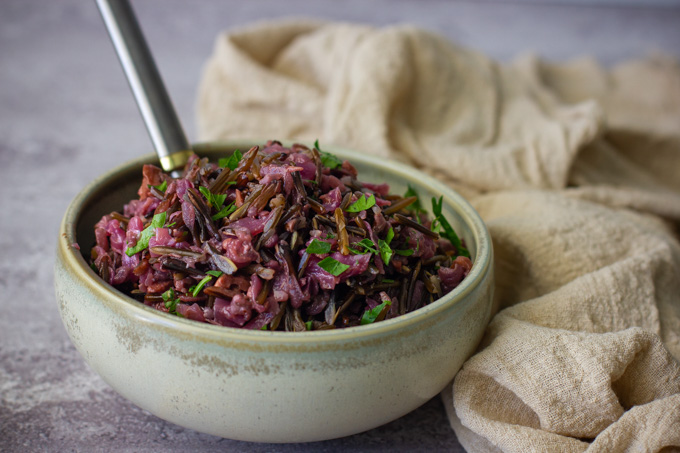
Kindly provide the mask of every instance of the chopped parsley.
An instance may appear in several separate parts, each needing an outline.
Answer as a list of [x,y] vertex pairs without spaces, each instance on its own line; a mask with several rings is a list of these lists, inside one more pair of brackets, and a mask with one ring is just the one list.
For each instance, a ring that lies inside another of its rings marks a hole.
[[390,227],[385,240],[379,239],[378,244],[379,251],[381,258],[385,265],[388,265],[390,261],[393,254],[393,251],[389,245],[394,237],[394,230]]
[[210,204],[212,206],[219,211],[223,204],[226,199],[227,194],[214,194],[207,188],[203,186],[200,186],[199,189],[204,196]]
[[314,238],[306,249],[307,253],[312,254],[326,254],[330,252],[331,248],[331,244],[324,241],[320,241]]
[[368,252],[377,253],[374,242],[370,238],[365,238],[360,241],[350,245],[350,251],[356,254],[364,254]]
[[204,278],[200,280],[198,284],[194,285],[189,288],[189,292],[196,298],[200,292],[203,288],[213,277],[218,278],[223,274],[221,271],[210,270],[205,273],[207,274]]
[[206,275],[198,284],[193,287],[192,294],[196,298],[200,292],[205,285],[213,278],[211,275]]
[[166,219],[167,215],[166,211],[159,214],[155,214],[151,222],[151,224],[141,231],[140,235],[136,244],[134,247],[128,247],[125,252],[128,256],[132,256],[137,253],[147,248],[149,243],[149,239],[155,235],[155,229],[160,228],[164,226]]
[[241,152],[237,148],[232,155],[226,158],[222,158],[218,160],[218,165],[223,168],[228,168],[231,170],[235,170],[243,156]]
[[161,185],[154,186],[152,186],[161,192],[165,192],[167,188],[168,182],[167,184],[167,179],[160,184]]
[[334,169],[342,166],[343,161],[336,156],[330,153],[321,150],[319,146],[318,139],[314,142],[314,147],[319,151],[322,165],[331,169]]
[[346,264],[340,262],[331,257],[326,257],[317,264],[327,272],[335,276],[338,276],[347,270],[350,266]]
[[212,220],[218,220],[225,217],[229,215],[236,210],[236,206],[233,202],[228,205],[223,207],[225,201],[227,196],[226,194],[214,194],[210,192],[208,188],[202,186],[198,188],[210,204],[212,206],[217,210],[217,213],[212,216]]
[[394,237],[394,231],[391,226],[384,241],[379,239],[378,243],[379,251],[381,257],[385,265],[388,265],[390,261],[394,254],[405,256],[411,256],[415,251],[411,249],[396,250],[391,248],[390,245]]
[[177,314],[176,311],[177,304],[180,302],[180,298],[176,297],[174,289],[171,288],[162,294],[162,298],[164,302],[165,307],[169,310],[169,312],[173,314]]
[[220,210],[216,214],[212,216],[212,220],[218,220],[227,216],[234,212],[236,208],[235,204],[233,202],[231,203]]
[[432,201],[433,214],[435,218],[432,223],[432,230],[436,232],[440,229],[444,230],[439,233],[451,242],[451,243],[456,249],[459,255],[470,258],[470,253],[462,244],[462,242],[446,219],[442,214],[442,210],[443,196],[441,196],[438,201],[433,196]]
[[358,212],[366,210],[370,208],[376,204],[375,197],[372,193],[368,199],[364,194],[356,201],[346,208],[346,212]]
[[308,331],[312,330],[312,322],[311,320],[306,322],[305,321],[305,326]]
[[376,321],[376,320],[381,313],[386,307],[391,305],[391,300],[386,298],[382,303],[371,309],[365,311],[362,316],[360,322],[361,325],[370,324]]

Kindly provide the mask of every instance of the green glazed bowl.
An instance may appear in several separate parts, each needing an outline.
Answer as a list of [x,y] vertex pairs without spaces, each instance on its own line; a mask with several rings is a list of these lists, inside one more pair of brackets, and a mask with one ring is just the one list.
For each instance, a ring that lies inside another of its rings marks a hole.
[[[424,201],[443,194],[443,213],[470,249],[474,263],[470,274],[454,291],[431,304],[400,317],[373,324],[343,329],[297,333],[241,330],[195,322],[157,311],[132,299],[102,281],[88,265],[76,243],[87,253],[94,242],[93,225],[105,214],[119,209],[137,194],[143,163],[157,163],[155,155],[144,156],[106,173],[87,186],[70,204],[61,223],[55,266],[55,286],[59,311],[69,336],[90,367],[123,397],[161,418],[184,427],[227,438],[258,442],[300,442],[324,440],[354,434],[385,424],[419,407],[446,387],[467,358],[473,353],[491,316],[493,289],[493,250],[487,229],[475,210],[459,194],[410,167],[354,151],[328,147],[331,152],[350,161],[359,171],[360,180],[377,183],[388,182],[393,193],[404,193],[409,183]],[[197,146],[198,155],[215,158],[262,141]]]

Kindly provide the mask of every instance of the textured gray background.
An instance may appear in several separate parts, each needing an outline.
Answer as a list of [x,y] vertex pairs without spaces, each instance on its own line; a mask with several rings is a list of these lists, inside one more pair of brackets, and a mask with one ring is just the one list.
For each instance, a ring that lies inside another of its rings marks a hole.
[[[448,424],[441,401],[435,399],[416,411],[386,426],[352,437],[305,445],[248,444],[205,435],[164,422],[121,398],[86,366],[69,342],[57,313],[53,288],[52,267],[58,224],[69,201],[87,182],[108,169],[152,148],[94,4],[89,1],[1,1],[0,11],[0,451],[277,451],[463,451]],[[607,0],[588,6],[585,0],[534,2],[453,2],[441,0],[285,0],[218,1],[140,0],[133,3],[189,136],[194,139],[193,107],[201,66],[210,53],[215,36],[219,31],[264,18],[302,16],[379,24],[410,23],[445,34],[453,40],[505,61],[528,51],[559,61],[588,54],[607,64],[660,49],[680,57],[680,9],[676,0],[658,0],[640,8],[641,1],[628,1],[623,7]]]

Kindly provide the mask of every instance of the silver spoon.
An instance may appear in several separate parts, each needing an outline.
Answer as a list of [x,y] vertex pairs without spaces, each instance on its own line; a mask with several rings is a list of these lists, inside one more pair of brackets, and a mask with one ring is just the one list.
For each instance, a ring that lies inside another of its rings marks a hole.
[[192,150],[187,140],[178,117],[135,16],[133,9],[127,0],[95,0],[99,9],[143,118],[160,161],[161,167],[175,178],[180,176],[179,170],[184,166]]

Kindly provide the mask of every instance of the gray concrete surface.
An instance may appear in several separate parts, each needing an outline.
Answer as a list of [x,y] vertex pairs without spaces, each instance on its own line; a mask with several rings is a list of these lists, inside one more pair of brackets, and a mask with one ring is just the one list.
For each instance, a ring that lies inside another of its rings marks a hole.
[[[245,452],[358,451],[462,451],[438,399],[388,425],[352,437],[304,445],[249,444],[205,435],[162,421],[121,398],[86,366],[70,343],[57,313],[53,288],[52,267],[58,224],[69,201],[87,182],[108,169],[152,148],[93,1],[1,0],[0,9],[0,451],[241,451]],[[502,61],[530,51],[557,61],[589,54],[607,64],[660,49],[680,57],[680,9],[674,1],[655,2],[653,6],[615,6],[609,1],[590,6],[585,2],[454,2],[442,0],[281,0],[221,1],[140,0],[133,3],[190,138],[194,138],[193,107],[201,66],[209,54],[217,32],[256,20],[280,17],[311,17],[378,24],[410,23],[439,32],[462,44],[485,52]]]

